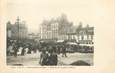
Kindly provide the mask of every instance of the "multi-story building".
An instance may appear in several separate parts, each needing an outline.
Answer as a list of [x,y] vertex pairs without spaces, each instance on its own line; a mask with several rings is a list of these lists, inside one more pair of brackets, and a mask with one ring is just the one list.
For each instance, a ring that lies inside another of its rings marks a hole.
[[66,16],[65,15],[61,15],[63,16],[56,19],[53,19],[49,21],[43,21],[42,25],[41,23],[41,27],[40,31],[41,29],[41,33],[40,36],[41,34],[41,39],[51,39],[55,40],[53,39],[60,40],[69,40],[73,41],[72,40],[77,42],[81,44],[93,44],[94,31],[94,27],[90,27],[88,24],[86,27],[82,27],[82,25],[81,21],[77,27],[73,26],[73,23],[68,21]]
[[[49,21],[43,21],[43,23],[41,25],[41,30],[40,28],[41,32],[41,39],[47,39],[60,40],[67,40],[68,38],[68,34],[66,33],[69,33],[71,29],[72,25],[72,24],[70,21],[69,23],[65,16],[63,16],[61,17],[56,19],[52,19]],[[64,18],[63,19],[63,17],[64,17]]]
[[77,42],[79,42],[81,44],[93,44],[94,42],[94,38],[93,40],[94,34],[94,27],[91,27],[88,26],[80,28],[79,32],[77,33],[76,34],[77,38],[76,36]]
[[23,40],[21,39],[26,39],[28,35],[28,30],[26,26],[24,20],[22,23],[18,17],[16,21],[13,25],[10,21],[7,23],[7,37],[11,39],[18,39]]

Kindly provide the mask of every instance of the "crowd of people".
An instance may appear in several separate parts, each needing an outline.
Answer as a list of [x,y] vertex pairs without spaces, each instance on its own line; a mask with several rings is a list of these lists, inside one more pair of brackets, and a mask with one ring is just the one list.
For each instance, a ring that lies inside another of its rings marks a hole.
[[59,46],[53,45],[47,45],[43,43],[37,44],[39,43],[28,43],[30,42],[26,43],[28,42],[15,41],[11,41],[7,43],[7,54],[8,56],[12,56],[16,57],[20,55],[21,56],[25,56],[23,55],[35,53],[39,51],[40,55],[40,57],[39,64],[42,65],[57,65],[58,61],[58,55],[61,54],[62,54],[62,57],[67,57],[66,51],[66,47],[63,45]]
[[54,46],[49,45],[49,46],[42,47],[41,53],[42,52],[40,56],[40,61],[38,62],[42,65],[57,65],[58,61],[58,55],[61,54],[62,54],[62,57],[67,57],[67,53],[66,55],[67,51],[66,53],[66,47],[64,45],[58,46],[56,46],[52,45]]
[[19,55],[25,56],[23,55],[27,54],[31,54],[32,52],[36,53],[37,51],[36,47],[38,47],[32,44],[34,43],[28,43],[15,40],[13,40],[8,42],[7,43],[7,55],[9,56],[13,56],[17,57]]
[[[22,41],[14,40],[11,41],[11,40],[7,42],[7,54],[8,56],[12,56],[16,57],[20,55],[23,56],[27,54],[30,54],[38,52],[40,53],[40,57],[39,64],[42,65],[57,65],[58,61],[58,55],[62,54],[60,55],[63,57],[67,57],[67,55],[68,51],[72,53],[75,52],[88,52],[86,51],[91,49],[89,47],[85,47],[81,46],[81,47],[77,45],[78,46],[68,45],[70,46],[61,43],[60,45],[58,44],[59,45],[55,44],[57,45],[50,43],[50,45],[48,41],[48,43],[42,42],[36,43],[38,42],[34,42],[30,41],[32,42],[25,41],[27,42]],[[92,47],[91,50],[92,52]]]
[[55,50],[51,49],[47,50],[45,49],[43,50],[42,51],[42,52],[40,56],[40,59],[39,64],[43,65],[41,66],[48,65],[57,65],[58,61],[58,56]]

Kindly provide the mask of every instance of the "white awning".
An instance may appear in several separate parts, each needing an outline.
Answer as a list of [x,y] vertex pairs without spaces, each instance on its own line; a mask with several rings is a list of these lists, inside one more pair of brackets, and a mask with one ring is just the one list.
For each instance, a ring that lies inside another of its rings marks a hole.
[[93,44],[80,44],[78,45],[85,46],[93,46]]
[[57,40],[57,42],[64,42],[64,40]]
[[68,42],[65,44],[74,45],[79,45],[77,43],[73,42]]

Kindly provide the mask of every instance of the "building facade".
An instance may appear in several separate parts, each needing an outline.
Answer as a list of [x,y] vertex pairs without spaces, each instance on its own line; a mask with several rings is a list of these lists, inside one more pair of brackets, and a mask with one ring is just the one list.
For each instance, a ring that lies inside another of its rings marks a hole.
[[7,24],[7,38],[12,39],[18,40],[18,39],[22,40],[27,38],[28,34],[28,30],[26,26],[24,21],[20,21],[20,20],[21,19],[17,18],[15,23],[13,24],[9,21]]
[[48,21],[45,20],[41,25],[41,27],[40,32],[41,30],[40,35],[41,37],[39,38],[44,39],[61,40],[67,40],[74,41],[80,44],[93,44],[94,42],[94,38],[93,40],[94,34],[94,27],[92,27],[88,25],[84,27],[82,27],[82,23],[80,22],[78,26],[74,26],[73,23],[68,21],[66,16],[64,15],[62,15],[62,16],[56,19],[52,19]]
[[77,33],[76,34],[76,41],[80,43],[81,44],[93,44],[94,42],[94,37],[93,39],[94,35],[94,27],[91,27],[88,26],[80,28],[79,32]]
[[43,21],[41,25],[40,31],[41,35],[40,33],[41,37],[41,39],[46,39],[59,40],[68,40],[69,38],[68,39],[68,34],[66,33],[69,33],[71,31],[72,23],[68,21],[66,17],[65,16],[61,16],[63,17],[60,17],[56,19],[52,19],[49,21]]

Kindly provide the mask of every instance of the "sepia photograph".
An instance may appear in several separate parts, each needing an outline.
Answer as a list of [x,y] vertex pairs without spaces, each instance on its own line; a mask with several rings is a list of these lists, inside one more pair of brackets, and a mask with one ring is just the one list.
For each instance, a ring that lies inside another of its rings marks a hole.
[[[93,64],[93,58],[94,48],[93,44],[94,44],[93,38],[94,34],[94,27],[91,27],[88,23],[84,28],[82,22],[78,22],[80,23],[78,25],[74,25],[73,22],[69,22],[66,15],[64,14],[61,15],[61,16],[55,19],[53,18],[50,20],[44,20],[40,25],[39,23],[40,28],[38,29],[40,29],[37,33],[35,32],[29,32],[28,26],[26,25],[25,21],[22,21],[18,16],[15,21],[15,22],[8,21],[6,24],[7,24],[7,46],[6,50],[7,58],[7,65],[13,65],[11,66],[20,65],[18,66],[29,65],[52,66],[70,65],[79,66],[92,66]],[[33,27],[32,29],[34,29]]]
[[115,65],[115,36],[115,26],[114,28],[115,22],[115,0],[0,0],[0,73],[55,73],[108,73],[115,73],[114,71]]
[[[41,24],[39,24],[40,27],[38,32],[29,32],[28,26],[26,24],[27,20],[26,22],[17,17],[14,23],[13,23],[10,21],[7,22],[7,51],[6,49],[7,57],[7,65],[13,65],[13,66],[17,65],[21,66],[26,65],[31,65],[50,66],[59,66],[64,65],[64,66],[68,65],[79,66],[92,66],[93,64],[94,42],[93,38],[94,34],[94,27],[93,27],[88,24],[87,25],[83,27],[83,23],[81,22],[78,23],[78,25],[76,25],[72,22],[69,21],[66,14],[63,14],[55,19],[53,18],[49,20],[43,20]],[[36,27],[38,27],[37,25]],[[34,29],[33,27],[32,29]]]
[[[19,1],[8,1],[7,7],[8,13],[7,12],[6,31],[6,47],[6,59],[7,65],[14,66],[63,66],[93,66],[94,62],[93,64],[94,58],[93,60],[94,54],[94,24],[93,24],[90,19],[94,16],[89,16],[89,14],[90,10],[92,13],[91,15],[93,15],[93,11],[92,11],[88,5],[80,2],[78,3],[72,3],[74,2],[70,3],[74,5],[68,6],[68,4],[62,5],[65,3],[59,3],[57,0],[57,3],[53,1],[51,3],[47,1],[46,5],[45,2],[41,2],[41,4],[38,2],[31,1],[25,2],[21,1],[17,0]],[[75,7],[74,7],[75,4],[79,4]],[[74,12],[77,10],[79,12]],[[87,8],[88,10],[85,9]]]

